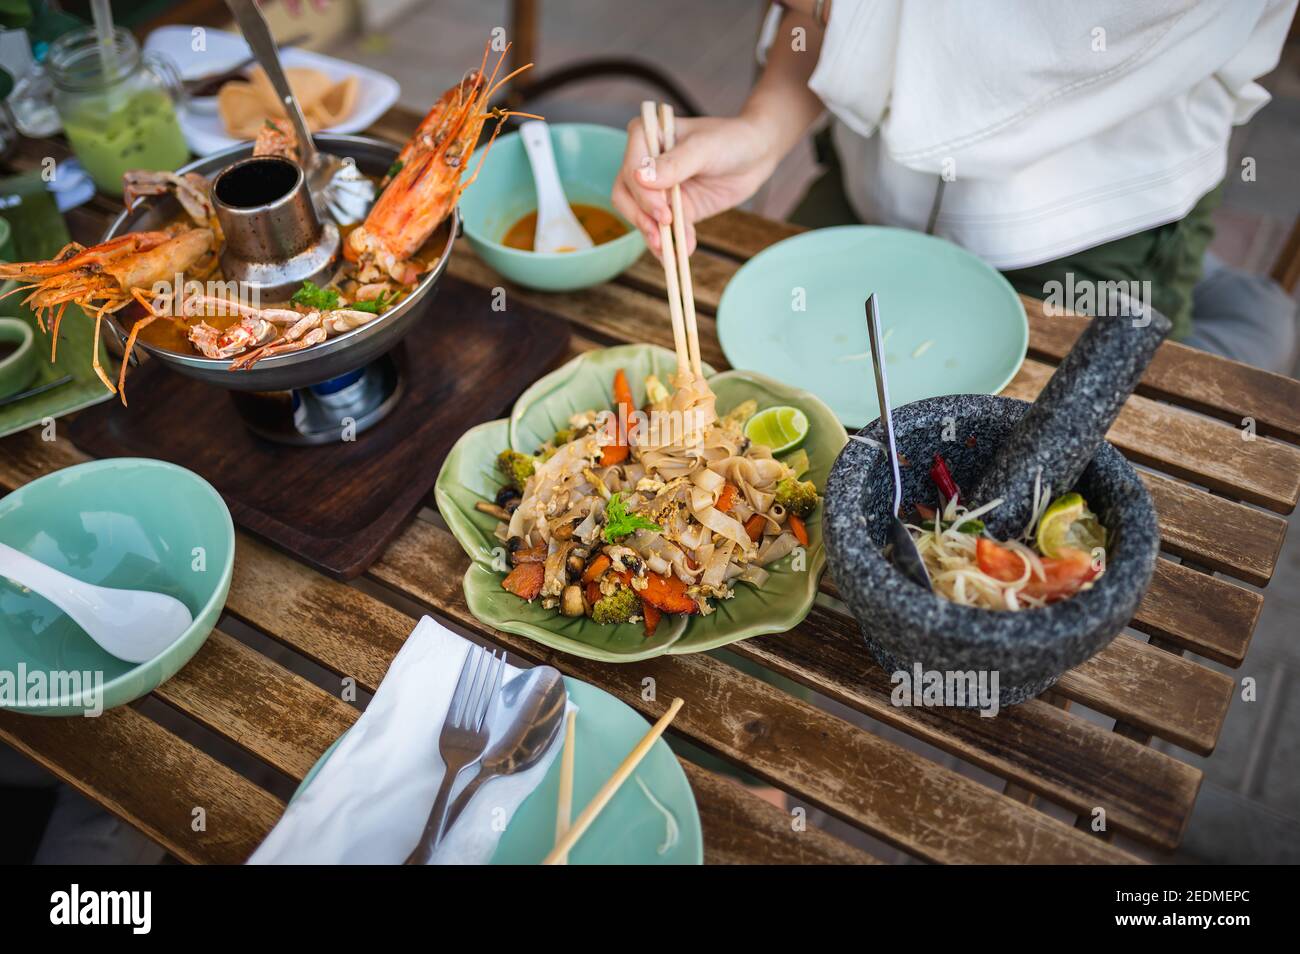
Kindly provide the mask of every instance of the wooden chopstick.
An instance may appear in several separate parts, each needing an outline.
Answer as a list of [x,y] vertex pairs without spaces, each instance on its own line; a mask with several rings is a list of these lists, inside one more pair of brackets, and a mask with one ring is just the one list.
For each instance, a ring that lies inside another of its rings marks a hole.
[[[677,360],[679,379],[691,370],[690,352],[683,311],[681,290],[678,278],[677,257],[675,253],[672,229],[670,225],[660,224],[661,258],[664,271]],[[653,159],[661,154],[661,135],[657,112],[653,101],[643,101],[642,106],[643,130],[648,154]],[[679,216],[674,215],[675,222]]]
[[[571,826],[575,744],[576,711],[571,711],[567,714],[565,726],[565,736],[561,757],[561,771],[559,785],[556,831],[557,845]],[[563,865],[568,863],[568,854],[567,849],[554,863]]]
[[637,744],[583,810],[574,823],[557,842],[552,850],[543,861],[542,865],[555,865],[570,850],[633,772],[682,707],[684,701],[680,698],[675,698],[665,713]]
[[[689,262],[689,251],[680,185],[675,183],[671,188],[670,198],[672,214],[672,224],[679,276],[679,284],[684,312],[690,366],[697,378],[703,378],[695,307],[693,293],[693,282]],[[660,104],[661,135],[664,149],[669,151],[675,147],[675,119],[673,107],[669,104]]]

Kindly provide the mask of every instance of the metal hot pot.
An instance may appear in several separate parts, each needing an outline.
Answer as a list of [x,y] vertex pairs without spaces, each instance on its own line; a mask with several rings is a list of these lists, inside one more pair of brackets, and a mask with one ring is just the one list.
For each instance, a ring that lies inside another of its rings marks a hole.
[[[232,371],[229,360],[171,351],[138,339],[136,347],[176,372],[231,391],[250,426],[264,436],[293,443],[322,443],[339,438],[339,420],[349,419],[354,434],[380,419],[400,396],[400,382],[392,361],[383,359],[430,309],[434,291],[448,263],[453,243],[462,229],[458,208],[441,228],[446,240],[436,265],[423,276],[409,296],[372,322],[302,350],[266,357],[249,369]],[[249,206],[223,217],[228,247],[238,250],[251,274],[282,300],[285,275],[321,274],[333,268],[322,264],[320,246],[339,243],[334,223],[324,222],[325,232],[314,248],[305,248],[289,200],[281,198],[259,206]],[[367,137],[322,134],[313,137],[319,150],[352,159],[363,173],[381,177],[397,158],[399,147]],[[114,220],[104,240],[126,233],[157,228],[180,212],[177,201],[169,196],[144,201]],[[252,143],[245,143],[188,164],[177,173],[197,172],[214,181],[252,155]],[[123,343],[129,329],[112,315],[106,323]],[[266,305],[277,299],[270,294],[262,295]],[[260,250],[265,262],[252,262]],[[232,215],[242,219],[231,228]],[[278,261],[273,248],[282,249]]]

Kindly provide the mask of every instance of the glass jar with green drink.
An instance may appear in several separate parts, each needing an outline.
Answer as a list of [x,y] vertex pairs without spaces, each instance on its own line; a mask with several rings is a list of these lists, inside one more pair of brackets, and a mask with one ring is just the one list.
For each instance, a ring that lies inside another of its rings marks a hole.
[[176,116],[176,105],[184,96],[180,75],[168,59],[142,53],[129,31],[115,29],[112,46],[101,42],[92,28],[67,32],[52,44],[45,63],[55,87],[54,100],[66,134],[78,159],[103,193],[121,196],[123,172],[133,169],[172,171],[187,161],[189,153]]

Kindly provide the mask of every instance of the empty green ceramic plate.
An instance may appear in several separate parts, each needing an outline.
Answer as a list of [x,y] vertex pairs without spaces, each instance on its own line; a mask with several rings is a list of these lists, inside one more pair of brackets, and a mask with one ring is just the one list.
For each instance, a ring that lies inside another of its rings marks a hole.
[[848,428],[860,427],[879,417],[864,309],[865,298],[875,292],[880,310],[891,401],[897,407],[923,398],[956,393],[997,393],[1017,374],[1027,351],[1028,327],[1023,306],[1009,282],[992,267],[950,242],[916,232],[873,226],[846,226],[809,231],[780,242],[761,252],[740,268],[725,289],[717,313],[717,331],[725,356],[733,366],[751,369],[819,396]]
[[[0,499],[0,541],[79,580],[110,587],[147,589],[170,594],[187,605],[195,621],[179,639],[155,659],[137,666],[107,654],[64,614],[43,597],[0,578],[0,707],[40,715],[79,715],[87,708],[69,691],[100,680],[103,709],[123,705],[151,691],[181,668],[198,650],[217,621],[230,586],[234,551],[234,529],[228,510],[216,490],[194,473],[169,463],[141,458],[112,458],[85,463],[49,474]],[[39,703],[30,692],[33,677],[55,688]],[[29,684],[21,697],[14,692],[21,673]]]
[[[700,823],[694,795],[677,758],[661,737],[570,853],[570,864],[637,864],[642,865],[703,864],[703,850]],[[587,804],[649,728],[647,721],[617,698],[589,684],[566,677],[566,689],[580,710],[575,729],[573,816]],[[544,859],[554,844],[560,765],[558,756],[539,786],[520,807],[502,837],[490,863],[534,865]],[[342,736],[317,761],[292,797],[296,798],[307,787],[341,741]]]
[[[666,617],[651,640],[645,637],[641,624],[599,625],[586,618],[571,618],[518,598],[502,589],[504,550],[493,534],[496,520],[474,509],[475,502],[494,499],[502,483],[494,464],[497,454],[508,446],[530,454],[575,412],[612,406],[612,380],[617,368],[625,369],[638,406],[644,402],[644,377],[655,372],[665,381],[677,364],[671,352],[652,345],[628,345],[585,353],[534,384],[519,399],[510,418],[489,422],[466,432],[453,448],[434,485],[439,511],[473,562],[463,580],[468,606],[480,621],[501,630],[523,635],[555,649],[583,657],[612,662],[629,662],[668,653],[687,653],[714,649],[751,636],[786,631],[799,623],[811,609],[825,561],[820,506],[807,523],[811,543],[799,568],[793,555],[766,567],[772,575],[760,591],[744,583],[708,617]],[[751,397],[762,408],[777,405],[797,406],[809,419],[809,434],[802,446],[812,464],[807,475],[822,490],[833,462],[848,437],[830,409],[812,395],[750,372],[732,371],[716,374],[706,370],[722,414]]]

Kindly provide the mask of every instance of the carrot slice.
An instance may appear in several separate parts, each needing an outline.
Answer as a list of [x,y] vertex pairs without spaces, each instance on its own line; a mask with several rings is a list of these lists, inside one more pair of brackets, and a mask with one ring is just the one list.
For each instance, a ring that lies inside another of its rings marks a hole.
[[610,557],[604,553],[600,553],[589,562],[583,574],[582,579],[582,583],[590,583],[598,580],[609,568],[612,562]]
[[629,455],[630,449],[626,444],[613,444],[602,447],[602,454],[598,466],[603,467],[608,467],[621,463],[627,459]]
[[543,584],[544,576],[544,565],[540,563],[521,563],[512,570],[505,578],[502,583],[503,588],[521,598],[530,601],[539,595]]
[[629,413],[635,408],[633,394],[624,370],[620,368],[616,371],[613,384],[614,396],[617,405],[626,408]]
[[642,611],[644,619],[644,632],[647,639],[653,637],[662,616],[662,611],[657,607],[650,603],[642,600]]
[[721,491],[715,504],[715,508],[720,511],[726,513],[730,512],[735,502],[738,491],[735,485],[729,483],[725,483]]
[[[615,401],[615,410],[620,419],[616,424],[616,442],[603,448],[599,466],[604,467],[613,466],[626,460],[630,452],[628,437],[634,432],[635,424],[633,417],[635,406],[630,385],[623,369],[618,369],[615,374],[613,386]],[[622,430],[622,424],[626,424],[626,436]]]
[[588,605],[593,606],[602,598],[599,583],[593,580],[587,583],[585,593]]
[[789,518],[790,529],[800,544],[806,548],[809,544],[809,539],[805,523],[802,518],[790,513]]
[[745,531],[753,542],[758,542],[768,521],[762,515],[756,513],[747,520],[744,525]]
[[512,555],[512,560],[515,565],[526,563],[544,563],[546,559],[548,550],[545,544],[530,548],[522,548],[515,551]]
[[698,606],[695,600],[687,594],[685,582],[674,576],[665,577],[654,573],[646,573],[645,578],[646,584],[645,588],[637,591],[644,604],[650,604],[667,613],[691,614],[697,612]]

